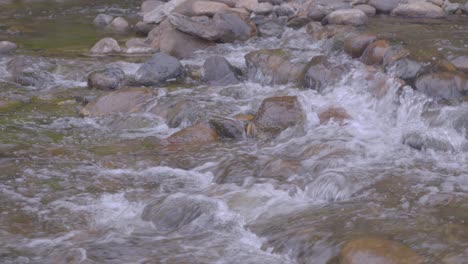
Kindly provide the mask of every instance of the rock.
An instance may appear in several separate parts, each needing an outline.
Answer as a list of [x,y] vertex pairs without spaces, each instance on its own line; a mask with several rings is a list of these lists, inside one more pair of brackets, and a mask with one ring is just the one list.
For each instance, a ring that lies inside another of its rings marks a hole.
[[97,15],[93,22],[94,24],[95,25],[99,27],[104,27],[108,25],[113,21],[114,17],[112,15],[104,14],[101,14]]
[[152,53],[157,51],[154,49],[142,39],[138,38],[134,38],[129,40],[126,42],[126,49],[123,51],[126,53],[132,54],[137,53]]
[[431,73],[420,76],[416,81],[415,86],[417,90],[426,94],[432,97],[446,99],[459,99],[463,96],[468,92],[468,77],[465,75],[453,72],[438,72],[436,73]]
[[162,52],[181,59],[184,58],[190,58],[195,51],[202,50],[210,46],[214,45],[214,43],[210,42],[177,30],[170,24],[168,20],[165,20],[154,29],[148,34],[148,40],[151,44],[150,45],[153,49],[158,50]]
[[102,96],[87,105],[81,110],[82,116],[99,117],[117,114],[127,114],[136,112],[143,111],[145,106],[151,101],[155,99],[157,94],[155,90],[144,88],[128,88],[124,89],[121,89]]
[[0,41],[0,54],[4,54],[9,53],[17,49],[17,45],[15,43],[7,41]]
[[121,52],[121,49],[118,43],[115,39],[111,38],[104,38],[99,41],[91,48],[90,52],[95,54],[99,54],[116,53]]
[[147,36],[151,30],[153,30],[156,26],[156,25],[152,23],[142,22],[144,21],[139,21],[135,26],[135,32],[140,35],[145,36]]
[[129,30],[130,27],[128,22],[123,18],[121,17],[117,17],[105,28],[114,32],[123,33]]
[[383,66],[387,68],[392,65],[397,61],[404,58],[408,57],[410,54],[409,50],[404,47],[405,46],[399,45],[393,45],[389,47],[389,48],[385,53],[382,62]]
[[214,14],[228,11],[230,9],[226,4],[218,2],[210,1],[195,1],[192,5],[192,9],[195,16],[210,16],[210,17],[214,16]]
[[306,64],[304,63],[293,63],[291,62],[288,54],[281,50],[273,50],[264,49],[251,52],[245,55],[249,79],[251,80],[260,82],[264,84],[285,84],[289,82],[294,82],[298,83],[302,81],[302,78]]
[[316,56],[310,61],[306,67],[302,83],[304,88],[307,88],[315,90],[319,92],[323,91],[323,89],[332,84],[337,82],[340,78],[343,70],[339,67],[332,65],[326,58],[326,56]]
[[385,40],[378,40],[368,45],[363,54],[361,58],[362,62],[368,65],[378,64],[382,64],[384,55],[390,47],[389,43]]
[[452,3],[448,2],[443,6],[443,10],[448,14],[454,14],[463,7],[462,6],[462,5],[458,3]]
[[332,10],[329,9],[322,5],[316,5],[314,6],[308,10],[308,14],[307,14],[310,19],[314,21],[322,21]]
[[211,41],[224,42],[232,42],[238,40],[244,41],[257,34],[256,31],[255,25],[248,23],[238,15],[233,13],[216,13],[212,19],[205,17],[188,17],[174,13],[169,17],[169,21],[180,31]]
[[311,35],[314,40],[317,41],[325,39],[329,39],[340,33],[349,32],[349,30],[348,26],[336,25],[329,25],[323,26],[318,22],[312,22],[307,25],[306,30],[309,35]]
[[450,61],[457,69],[458,70],[467,74],[468,74],[468,56],[459,56],[450,60]]
[[102,90],[115,90],[119,88],[122,84],[125,78],[125,73],[121,69],[117,68],[109,68],[99,71],[92,72],[88,77],[88,87],[97,89]]
[[387,14],[389,13],[399,5],[400,1],[401,0],[369,0],[368,4],[372,6],[376,9],[377,13],[382,13]]
[[283,25],[280,21],[274,20],[270,20],[265,22],[258,25],[257,24],[257,29],[261,37],[275,37],[280,38],[282,35],[285,29],[285,25]]
[[258,1],[256,0],[238,0],[235,6],[237,8],[245,8],[247,10],[252,12],[256,5],[258,5]]
[[239,76],[241,75],[241,71],[230,64],[224,57],[219,56],[215,56],[209,58],[205,61],[201,70],[201,81],[210,85],[223,86],[235,84],[239,83]]
[[376,10],[373,6],[364,4],[360,4],[362,5],[357,5],[352,8],[354,8],[362,11],[368,16],[375,16],[376,14]]
[[288,21],[287,26],[291,28],[297,29],[301,28],[306,25],[310,22],[311,22],[310,18],[306,17],[302,17],[298,16],[299,17],[292,18],[292,19]]
[[157,53],[153,56],[140,67],[135,74],[135,81],[141,85],[149,86],[154,85],[159,85],[167,82],[167,81],[181,77],[183,74],[183,67],[181,63],[174,57],[167,55],[163,53]]
[[279,6],[275,6],[273,7],[273,11],[276,15],[278,17],[284,16],[288,17],[288,18],[293,16],[296,14],[296,10],[290,5],[286,3],[284,3]]
[[394,67],[395,76],[407,82],[413,82],[418,76],[422,71],[423,69],[422,65],[418,62],[412,60],[410,59],[404,58],[395,62]]
[[141,11],[143,15],[150,12],[160,6],[164,5],[164,2],[157,0],[146,0],[142,2],[141,7]]
[[356,58],[360,57],[369,44],[373,42],[377,39],[377,36],[373,34],[359,34],[361,35],[357,35],[346,38],[344,42],[344,51],[348,54],[354,58]]
[[377,238],[369,237],[367,238],[360,238],[349,241],[343,247],[340,252],[339,258],[341,264],[360,264],[365,263],[382,264],[386,264],[390,263],[395,264],[420,264],[424,263],[424,258],[404,245],[394,241]]
[[391,13],[394,16],[400,16],[414,18],[442,18],[446,17],[446,13],[438,6],[425,2],[416,2],[409,4],[404,4],[400,5],[394,9]]
[[218,136],[215,129],[208,124],[204,123],[199,123],[184,129],[180,131],[173,134],[166,139],[166,141],[172,144],[199,144],[212,142],[216,141]]
[[39,59],[29,57],[25,56],[16,56],[7,63],[6,68],[12,75],[13,82],[17,83],[23,86],[26,86],[38,88],[45,88],[54,81],[54,77],[48,72],[54,67],[54,65],[46,61]]
[[253,7],[253,8],[252,12],[256,14],[262,15],[271,13],[273,10],[273,5],[267,2],[263,2],[265,3],[259,3]]
[[356,9],[346,9],[344,10],[338,10],[334,11],[326,16],[322,21],[322,25],[323,23],[328,24],[328,23],[332,24],[347,25],[352,25],[357,26],[364,25],[367,23],[368,19],[366,15],[363,11]]
[[175,8],[187,1],[185,0],[172,0],[162,5],[160,5],[155,8],[151,11],[148,12],[143,15],[143,22],[160,24],[158,23],[160,23],[169,15],[173,12]]
[[338,124],[343,125],[345,121],[346,120],[351,119],[351,117],[344,108],[338,107],[330,107],[318,114],[320,122],[321,125],[325,125],[329,123],[331,121],[337,122]]
[[257,113],[253,122],[257,131],[254,135],[257,137],[269,138],[275,136],[284,130],[290,127],[303,123],[305,117],[296,96],[283,96],[281,97],[271,97],[264,99]]
[[444,2],[443,0],[426,0],[426,2],[428,2],[438,6],[443,6]]
[[209,124],[215,129],[218,136],[219,137],[239,140],[240,139],[245,138],[245,135],[244,122],[241,121],[236,119],[224,117],[211,117],[209,121]]
[[280,5],[285,1],[283,0],[258,0],[259,3],[267,2],[273,5]]

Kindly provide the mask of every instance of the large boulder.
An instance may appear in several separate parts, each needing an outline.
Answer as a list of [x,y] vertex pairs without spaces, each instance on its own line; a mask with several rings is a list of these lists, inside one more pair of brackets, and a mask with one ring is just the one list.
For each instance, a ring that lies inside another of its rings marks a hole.
[[243,41],[248,39],[257,34],[255,25],[243,19],[240,15],[233,13],[218,13],[213,16],[213,18],[203,17],[205,16],[197,17],[189,17],[174,13],[169,18],[169,20],[174,27],[181,31],[201,38],[209,41],[224,42],[232,42],[238,40]]
[[369,0],[368,4],[372,6],[376,9],[377,13],[383,13],[387,14],[389,13],[399,5],[400,1],[401,0]]
[[230,64],[224,57],[219,56],[215,56],[207,59],[204,63],[201,69],[201,81],[210,85],[215,85],[222,86],[236,84],[240,82],[241,71]]
[[166,139],[166,141],[172,144],[199,144],[213,142],[217,140],[218,136],[215,129],[208,124],[204,123],[199,123],[189,127],[181,130],[173,134]]
[[368,65],[378,64],[382,64],[385,53],[387,52],[390,47],[390,44],[385,40],[380,40],[372,43],[368,45],[366,49],[365,49],[361,58],[362,62]]
[[255,81],[265,84],[285,84],[289,82],[293,82],[297,83],[301,82],[306,65],[306,63],[300,63],[292,62],[287,52],[281,50],[277,50],[261,49],[263,50],[254,51],[245,55],[249,79]]
[[0,41],[0,54],[10,53],[11,52],[17,49],[17,45],[15,43],[7,41]]
[[147,40],[152,48],[160,51],[180,59],[185,58],[190,58],[195,51],[202,50],[210,46],[214,45],[214,43],[210,42],[180,31],[174,28],[171,23],[167,20],[165,20],[150,32]]
[[8,62],[6,66],[7,70],[11,73],[13,82],[17,83],[23,86],[27,86],[37,88],[45,88],[54,81],[54,77],[50,72],[55,65],[47,61],[26,56],[17,56]]
[[373,6],[364,4],[360,4],[353,7],[354,8],[362,11],[368,16],[375,16],[376,14],[376,10]]
[[161,5],[159,5],[152,10],[148,12],[143,15],[143,22],[160,24],[158,23],[160,23],[169,15],[173,12],[175,8],[187,1],[188,0],[173,0]]
[[101,90],[114,90],[119,89],[122,84],[125,78],[125,73],[119,68],[108,68],[103,70],[92,72],[88,77],[88,87]]
[[364,263],[381,264],[420,264],[424,263],[424,258],[406,246],[394,241],[371,237],[365,237],[352,240],[346,243],[341,250],[339,257],[341,264],[360,264]]
[[124,89],[121,89],[102,96],[91,102],[82,109],[81,112],[82,116],[97,117],[107,116],[117,114],[127,114],[142,111],[144,110],[148,103],[156,99],[157,94],[155,90],[144,88],[128,88]]
[[377,36],[373,34],[359,34],[361,35],[357,35],[351,36],[345,39],[344,44],[344,51],[354,58],[356,58],[360,57],[369,44],[373,42],[377,39]]
[[121,52],[121,49],[118,43],[115,39],[111,38],[104,38],[99,41],[91,48],[90,53],[97,54],[101,54],[116,53]]
[[306,67],[302,83],[304,88],[307,88],[315,90],[319,92],[328,86],[334,84],[340,79],[344,69],[338,66],[332,64],[327,60],[326,56],[317,56],[312,58]]
[[328,24],[351,25],[358,26],[367,24],[368,20],[368,18],[366,14],[362,11],[357,9],[345,9],[343,10],[337,10],[332,12],[326,16],[322,22],[324,24]]
[[110,24],[114,19],[115,18],[111,15],[105,14],[101,14],[97,15],[93,22],[94,24],[95,25],[99,27],[104,27]]
[[432,97],[446,99],[459,99],[468,93],[468,76],[454,72],[438,72],[436,73],[431,73],[420,76],[416,81],[415,86],[417,90],[422,92]]
[[157,53],[154,55],[139,68],[135,74],[135,80],[138,84],[143,85],[150,86],[163,84],[172,79],[182,77],[183,73],[183,67],[181,63],[174,57],[167,55],[163,53]]
[[284,130],[290,127],[303,123],[305,117],[299,102],[295,96],[283,96],[281,97],[271,97],[264,99],[253,121],[255,128],[254,136],[262,138],[268,138],[276,136]]
[[446,14],[441,7],[427,2],[416,2],[412,3],[399,5],[390,13],[395,16],[399,16],[415,18],[441,18],[446,17]]
[[403,59],[398,60],[393,64],[395,76],[407,82],[413,83],[413,82],[419,75],[423,70],[423,65],[420,63],[416,61],[407,58],[403,58]]

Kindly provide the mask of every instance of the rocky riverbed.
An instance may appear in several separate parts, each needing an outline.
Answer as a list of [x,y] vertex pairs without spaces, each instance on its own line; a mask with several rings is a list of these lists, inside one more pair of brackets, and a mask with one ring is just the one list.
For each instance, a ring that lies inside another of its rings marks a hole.
[[0,263],[316,263],[339,264],[366,263],[429,263],[464,264],[468,258],[468,5],[467,1],[426,0],[190,0],[102,1],[80,0],[50,1],[0,0],[0,231]]

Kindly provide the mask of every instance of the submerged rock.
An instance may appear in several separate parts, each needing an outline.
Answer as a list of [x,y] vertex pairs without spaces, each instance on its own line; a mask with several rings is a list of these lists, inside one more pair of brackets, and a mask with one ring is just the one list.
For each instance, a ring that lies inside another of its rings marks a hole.
[[368,45],[363,54],[361,58],[362,62],[368,65],[378,64],[382,64],[384,56],[387,51],[390,47],[389,43],[385,40],[380,40],[372,43]]
[[241,121],[233,118],[221,117],[214,116],[210,118],[209,123],[212,127],[214,127],[216,131],[218,136],[222,138],[236,139],[237,140],[244,138],[244,122]]
[[255,127],[254,137],[267,138],[276,136],[284,130],[290,127],[303,123],[304,119],[304,115],[296,96],[283,96],[281,97],[271,97],[264,99],[257,113],[253,122]]
[[350,55],[354,58],[356,58],[360,57],[369,44],[373,42],[377,39],[377,36],[373,34],[359,34],[361,35],[352,36],[345,39],[344,44],[344,51]]
[[53,83],[54,79],[53,75],[49,72],[55,65],[44,60],[30,57],[26,56],[17,56],[8,62],[6,66],[7,70],[12,74],[12,78],[13,82],[17,83],[23,86],[26,86],[38,88],[44,88],[49,84]]
[[352,240],[346,243],[341,250],[339,258],[341,264],[360,264],[364,263],[383,264],[420,264],[424,263],[424,258],[413,251],[409,247],[394,241],[379,238],[367,237],[365,238],[360,238]]
[[157,94],[155,90],[144,88],[126,88],[106,94],[89,103],[81,111],[82,116],[98,117],[119,114],[128,114],[144,110],[147,103],[155,99]]
[[207,59],[204,63],[201,69],[201,81],[210,85],[217,85],[222,86],[236,84],[240,82],[239,76],[241,75],[241,71],[230,64],[224,57],[219,56],[215,56]]
[[440,7],[430,3],[426,2],[416,2],[408,4],[402,4],[395,8],[391,13],[391,14],[395,16],[399,16],[415,18],[442,18],[446,16],[446,13]]
[[350,25],[358,26],[366,24],[368,20],[367,16],[363,11],[356,9],[347,9],[343,10],[338,10],[334,11],[326,16],[322,22],[322,24],[329,24]]
[[327,86],[336,83],[340,78],[343,71],[341,67],[333,65],[329,62],[325,56],[316,56],[306,65],[304,76],[302,81],[303,87],[315,90],[319,92],[323,90]]
[[103,70],[99,71],[92,72],[88,77],[88,87],[91,88],[103,90],[114,90],[120,88],[125,78],[125,73],[121,69],[117,68],[108,68]]
[[166,141],[172,144],[200,144],[204,143],[213,142],[217,140],[218,136],[215,129],[208,124],[204,123],[198,123],[173,134],[166,139]]
[[0,41],[0,54],[10,53],[11,52],[17,49],[17,45],[15,43],[7,41]]
[[467,94],[468,90],[468,76],[454,72],[438,72],[436,73],[431,73],[420,76],[416,81],[415,86],[417,90],[422,92],[432,97],[444,99],[459,99],[463,96]]
[[467,74],[468,74],[468,56],[459,56],[450,60],[450,61],[457,69],[458,70]]
[[114,18],[112,15],[104,14],[100,14],[98,15],[97,15],[93,22],[94,24],[95,25],[99,27],[104,27],[110,24]]
[[344,124],[345,120],[351,119],[351,117],[344,108],[340,107],[330,107],[318,114],[320,122],[321,125],[325,125],[329,123],[331,121],[336,122],[341,125]]
[[174,57],[167,55],[163,53],[157,53],[154,55],[139,68],[135,74],[135,80],[138,84],[147,86],[158,85],[165,83],[170,80],[182,77],[183,73],[183,67],[181,63]]
[[99,54],[116,53],[121,52],[121,49],[118,43],[115,39],[111,38],[104,38],[99,41],[91,48],[90,52],[94,54]]

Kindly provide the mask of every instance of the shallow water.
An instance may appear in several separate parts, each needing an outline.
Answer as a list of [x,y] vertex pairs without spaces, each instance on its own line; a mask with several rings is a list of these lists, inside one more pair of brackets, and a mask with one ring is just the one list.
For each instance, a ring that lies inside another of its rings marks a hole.
[[[144,58],[95,58],[86,56],[86,50],[103,34],[92,27],[92,19],[108,2],[96,5],[91,1],[66,1],[62,3],[47,3],[48,11],[42,16],[43,1],[35,8],[17,1],[13,8],[0,11],[0,29],[32,19],[27,14],[45,19],[32,28],[32,32],[13,36],[1,31],[0,37],[17,41],[20,45],[19,54],[35,55],[55,64],[53,82],[42,89],[17,86],[9,81],[5,65],[13,56],[0,57],[1,97],[12,98],[20,102],[0,112],[0,258],[2,263],[337,263],[335,258],[342,244],[349,239],[364,235],[378,235],[404,243],[423,256],[428,263],[439,263],[449,258],[463,260],[468,258],[468,162],[466,124],[467,103],[450,106],[439,104],[408,87],[403,88],[390,76],[383,91],[375,78],[369,78],[369,68],[332,49],[328,42],[313,42],[303,30],[288,30],[282,39],[253,39],[246,43],[220,45],[196,54],[194,58],[182,63],[201,65],[209,55],[220,54],[237,66],[245,69],[244,54],[262,48],[282,48],[290,51],[299,59],[307,60],[317,54],[327,54],[331,60],[345,64],[349,70],[338,84],[328,87],[320,94],[291,85],[270,86],[249,82],[226,87],[158,87],[160,92],[152,107],[144,112],[101,118],[82,118],[77,114],[81,106],[75,96],[95,96],[98,92],[86,90],[87,73],[110,64],[122,68],[129,76],[134,73]],[[206,119],[211,115],[235,116],[240,113],[255,113],[263,99],[275,95],[297,95],[307,118],[303,126],[288,129],[272,141],[226,141],[199,146],[170,149],[160,147],[156,142],[200,119]],[[161,104],[178,100],[195,102],[194,116],[179,121],[178,127],[171,128],[155,109]],[[330,106],[341,106],[353,117],[343,125],[336,123],[320,125],[317,113]],[[112,1],[116,13],[134,17],[138,6],[134,1]],[[425,146],[420,152],[402,143],[409,138]],[[12,10],[24,12],[24,16],[11,19]],[[80,30],[77,35],[68,37],[75,27]],[[116,36],[122,41],[128,36]]]

